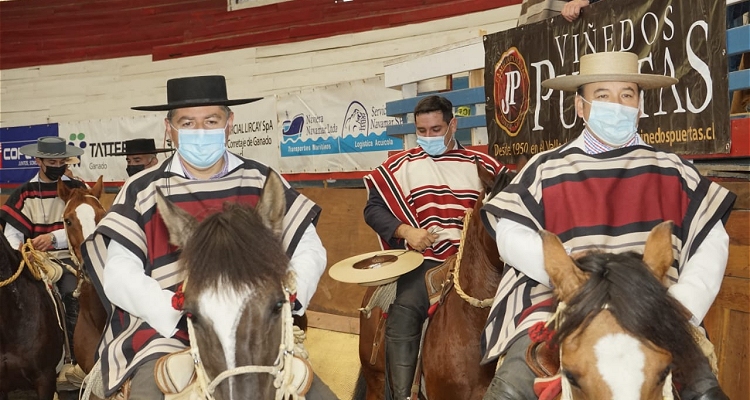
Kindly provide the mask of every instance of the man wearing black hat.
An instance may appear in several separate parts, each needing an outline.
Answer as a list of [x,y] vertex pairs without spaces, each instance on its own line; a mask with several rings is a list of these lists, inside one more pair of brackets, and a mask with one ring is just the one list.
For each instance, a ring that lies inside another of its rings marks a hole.
[[114,156],[126,156],[126,160],[127,164],[126,171],[129,177],[134,175],[139,172],[157,165],[158,161],[157,154],[159,153],[173,151],[173,149],[156,149],[154,139],[141,138],[124,141],[124,151],[120,153],[112,154]]
[[[77,147],[68,145],[64,139],[59,137],[41,137],[34,143],[19,148],[22,154],[35,158],[39,171],[35,176],[15,190],[0,209],[0,225],[7,240],[13,248],[18,249],[29,239],[36,250],[47,251],[52,257],[72,266],[71,258],[62,218],[65,203],[57,195],[57,181],[60,179],[71,188],[85,187],[84,183],[64,175],[67,169],[67,158],[81,156],[83,150]],[[57,284],[66,312],[66,328],[70,345],[70,357],[72,358],[73,333],[78,313],[78,301],[72,294],[76,287],[77,278],[65,268],[63,273]],[[60,374],[62,379],[70,368],[67,365]]]
[[[253,102],[260,98],[228,100],[224,76],[200,76],[168,80],[167,85],[167,105],[134,107],[135,111],[168,111],[165,121],[166,134],[177,147],[176,153],[157,166],[136,175],[127,181],[108,214],[101,221],[92,240],[88,242],[84,249],[95,273],[91,280],[106,297],[103,301],[115,306],[104,332],[104,341],[99,349],[104,389],[107,396],[116,392],[127,380],[131,379],[130,400],[163,398],[154,380],[154,367],[157,358],[188,346],[184,312],[172,307],[172,296],[183,280],[177,263],[178,251],[167,245],[169,237],[154,200],[157,187],[171,201],[200,220],[220,210],[225,202],[236,202],[254,205],[261,194],[267,178],[272,171],[269,167],[253,160],[245,159],[226,151],[226,141],[231,131],[234,116],[228,106]],[[326,266],[326,252],[315,229],[320,209],[315,203],[293,189],[285,182],[286,213],[282,235],[282,244],[290,258],[290,267],[296,274],[297,299],[293,314],[302,315]],[[317,379],[307,396],[308,399],[327,399],[336,396]]]

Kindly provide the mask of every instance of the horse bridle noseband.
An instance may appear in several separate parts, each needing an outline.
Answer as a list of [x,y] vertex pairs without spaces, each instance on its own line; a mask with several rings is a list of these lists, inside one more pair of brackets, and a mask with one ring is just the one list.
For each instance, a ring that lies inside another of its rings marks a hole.
[[[187,316],[188,335],[191,339],[191,346],[190,350],[195,366],[197,383],[202,397],[210,400],[214,400],[213,394],[217,386],[226,379],[238,375],[256,373],[267,373],[273,376],[276,389],[275,400],[292,399],[298,399],[302,398],[292,384],[293,378],[291,365],[293,360],[295,345],[291,304],[287,295],[287,300],[283,303],[281,313],[283,319],[281,325],[281,343],[276,360],[272,366],[262,366],[250,365],[237,367],[226,370],[219,374],[210,382],[201,360],[198,344],[195,340],[194,329],[190,315]],[[282,285],[283,291],[290,296],[294,291],[287,285]]]

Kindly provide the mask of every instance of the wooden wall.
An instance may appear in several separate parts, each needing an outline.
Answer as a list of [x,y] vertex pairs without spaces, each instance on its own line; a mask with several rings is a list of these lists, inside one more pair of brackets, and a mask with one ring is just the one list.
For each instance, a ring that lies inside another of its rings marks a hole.
[[720,292],[704,321],[709,337],[714,345],[719,361],[719,377],[720,383],[730,399],[737,400],[750,400],[750,181],[720,183],[734,192],[738,197],[731,216],[726,226],[730,239],[730,247],[729,260]]
[[151,55],[155,61],[266,45],[292,42],[400,26],[473,13],[520,3],[519,0],[401,0],[396,4],[389,0],[341,2],[329,0],[298,0],[228,12],[226,0],[25,0],[0,3],[0,67],[4,69],[141,55]]
[[[306,188],[299,191],[320,205],[323,210],[317,228],[328,255],[328,268],[337,262],[356,255],[381,250],[375,233],[364,221],[363,212],[367,197],[366,189],[356,189]],[[314,312],[328,315],[316,315],[317,320],[310,323],[315,326],[350,332],[358,332],[359,309],[366,288],[360,285],[344,283],[333,280],[326,272],[321,279],[309,309]],[[341,318],[330,317],[329,315],[345,317]]]
[[[2,99],[0,106],[0,127],[5,127],[146,115],[129,109],[133,106],[164,103],[166,79],[182,76],[216,74],[227,76],[229,98],[239,98],[280,94],[378,76],[384,73],[384,64],[392,59],[481,36],[479,31],[494,32],[515,27],[520,5],[502,7],[504,0],[485,11],[465,13],[458,7],[452,17],[445,15],[446,2],[442,1],[441,12],[416,14],[442,19],[338,35],[335,30],[326,30],[327,36],[316,39],[258,46],[249,44],[233,50],[217,47],[213,53],[154,61],[150,52],[115,58],[100,59],[95,53],[84,61],[60,58],[57,64],[8,68],[1,63],[0,88]],[[5,29],[5,13],[9,3],[22,7],[35,0],[0,2],[1,29]],[[65,31],[63,16],[46,16],[47,20],[41,18],[35,26],[46,29],[46,22],[60,24],[61,33]],[[6,50],[6,33],[0,31],[0,56],[9,57],[14,53]],[[306,4],[313,0],[296,0],[279,4]],[[101,45],[87,51],[105,51],[108,46]],[[165,15],[163,25],[166,30],[170,23]],[[367,4],[371,3],[354,1],[343,4]],[[394,6],[388,9],[391,14],[400,9]],[[45,48],[40,53],[55,52]],[[486,0],[473,0],[486,5]],[[340,26],[353,24],[337,22]],[[244,29],[245,35],[252,29]]]

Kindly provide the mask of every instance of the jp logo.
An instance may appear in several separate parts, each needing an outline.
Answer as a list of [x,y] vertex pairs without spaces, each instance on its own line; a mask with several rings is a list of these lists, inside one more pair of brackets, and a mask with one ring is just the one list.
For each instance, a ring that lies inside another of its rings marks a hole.
[[494,76],[494,89],[495,121],[506,133],[512,137],[516,136],[521,129],[526,115],[529,109],[529,102],[530,80],[525,61],[516,48],[512,47],[503,54],[495,67]]

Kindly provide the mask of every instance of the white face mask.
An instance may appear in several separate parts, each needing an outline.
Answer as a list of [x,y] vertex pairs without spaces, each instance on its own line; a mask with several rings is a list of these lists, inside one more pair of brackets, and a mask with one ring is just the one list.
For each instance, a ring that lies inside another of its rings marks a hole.
[[584,119],[588,128],[600,139],[608,144],[615,146],[621,146],[632,140],[636,133],[639,114],[639,109],[616,103],[596,101],[588,102],[582,96],[581,98],[584,102],[591,105],[591,108],[588,120]]
[[223,156],[226,151],[226,143],[225,128],[209,129],[178,129],[178,152],[183,160],[197,168],[204,169],[213,166]]

